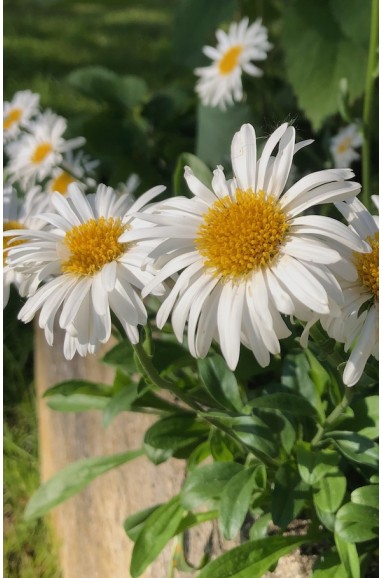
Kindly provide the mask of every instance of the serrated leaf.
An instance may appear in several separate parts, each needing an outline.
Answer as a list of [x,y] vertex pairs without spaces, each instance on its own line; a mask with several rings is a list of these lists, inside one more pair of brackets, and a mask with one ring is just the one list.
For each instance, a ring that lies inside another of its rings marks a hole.
[[138,578],[144,571],[154,560],[173,536],[185,514],[184,510],[180,504],[179,496],[176,496],[165,504],[162,505],[150,514],[137,538],[133,549],[130,570],[132,578]]
[[269,568],[278,561],[280,557],[285,555],[302,544],[311,540],[306,536],[274,536],[255,541],[248,542],[227,552],[206,566],[198,576],[198,578],[262,578]]
[[208,502],[212,499],[220,497],[224,487],[231,478],[239,472],[243,470],[243,466],[234,462],[218,462],[206,465],[196,469],[191,472],[183,485],[181,493],[181,502],[184,507],[189,510],[193,510],[203,503]]
[[[287,76],[294,89],[299,105],[313,124],[314,130],[318,130],[326,117],[337,112],[337,100],[340,80],[345,77],[348,81],[351,103],[363,94],[364,84],[359,81],[366,76],[369,31],[367,13],[371,14],[371,1],[361,3],[357,0],[351,0],[347,2],[334,0],[322,0],[321,2],[309,3],[304,0],[295,0],[286,7],[283,20],[284,24],[281,40],[285,53]],[[349,33],[356,28],[358,33]]]
[[56,506],[85,488],[93,479],[109,471],[142,455],[142,450],[136,450],[128,452],[109,456],[82,459],[68,466],[42,485],[32,497],[26,508],[24,516],[27,520],[33,519],[43,515]]

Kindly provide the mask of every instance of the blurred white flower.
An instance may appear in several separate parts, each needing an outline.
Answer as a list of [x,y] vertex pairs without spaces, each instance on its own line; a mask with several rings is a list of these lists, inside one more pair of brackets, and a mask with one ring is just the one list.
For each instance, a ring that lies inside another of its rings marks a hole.
[[[231,150],[234,179],[227,181],[221,167],[215,169],[211,191],[197,178],[189,167],[185,167],[185,178],[194,198],[177,197],[155,204],[140,217],[156,226],[126,231],[120,239],[126,242],[148,239],[156,240],[159,244],[149,255],[160,272],[146,285],[142,296],[147,295],[161,283],[179,273],[174,285],[158,311],[157,324],[161,329],[172,311],[172,325],[178,341],[182,341],[185,325],[188,320],[188,345],[193,357],[205,357],[213,338],[217,339],[229,367],[234,370],[238,361],[241,343],[252,350],[259,364],[264,367],[270,363],[270,355],[280,352],[279,340],[291,334],[280,314],[296,315],[301,320],[311,319],[313,311],[319,314],[339,314],[343,295],[330,267],[335,267],[351,280],[356,278],[355,268],[343,264],[341,250],[344,245],[352,250],[367,250],[365,243],[345,225],[329,217],[312,215],[298,216],[306,209],[318,204],[353,198],[360,190],[360,184],[346,181],[354,176],[350,169],[324,170],[305,176],[284,193],[294,154],[311,141],[295,144],[295,130],[285,122],[269,137],[258,160],[256,136],[253,127],[247,123],[234,137]],[[278,151],[275,157],[271,155],[278,144]]]
[[117,185],[117,192],[123,194],[130,194],[134,193],[140,184],[141,180],[137,174],[133,173],[128,178],[125,182],[122,182]]
[[260,19],[249,26],[249,18],[244,18],[238,23],[232,23],[227,34],[221,29],[215,31],[218,43],[216,47],[206,46],[202,49],[206,56],[213,60],[210,66],[195,68],[196,75],[200,77],[196,86],[196,90],[203,104],[209,106],[225,109],[227,105],[232,105],[234,101],[241,101],[243,94],[241,75],[243,71],[252,76],[257,77],[263,74],[262,70],[253,64],[252,61],[261,61],[267,59],[267,52],[273,47],[268,41],[267,29],[262,24]]
[[352,350],[343,374],[343,381],[348,386],[353,386],[360,380],[366,363],[371,354],[378,359],[379,339],[378,327],[379,317],[379,233],[378,224],[370,213],[358,199],[335,204],[349,223],[349,228],[369,244],[371,252],[366,254],[354,252],[348,256],[358,275],[354,282],[342,283],[344,294],[344,304],[341,310],[341,316],[336,319],[329,317],[321,318],[322,325],[331,337],[342,343],[345,343],[345,351]]
[[39,111],[39,95],[31,92],[30,90],[16,92],[10,102],[3,102],[3,139],[5,143],[15,138],[19,135],[21,128],[26,126],[31,117]]
[[86,140],[82,137],[66,140],[62,137],[68,125],[66,120],[50,111],[46,111],[37,118],[29,127],[30,134],[25,134],[18,140],[10,143],[6,148],[9,159],[9,164],[5,171],[8,179],[11,183],[19,181],[24,190],[36,183],[40,183],[51,174],[52,169],[58,165],[63,159],[63,153],[83,145]]
[[[11,186],[5,186],[3,193],[3,231],[19,229],[31,229],[35,230],[42,229],[46,223],[37,216],[47,210],[49,204],[49,198],[46,194],[41,192],[41,188],[38,186],[31,188],[23,199],[18,198],[16,190]],[[7,265],[7,255],[10,247],[15,246],[13,242],[13,237],[4,237],[3,256],[3,308],[7,305],[9,298],[10,286],[13,282],[18,289],[24,277],[21,274],[16,272]]]
[[[53,324],[58,311],[62,304],[59,324],[65,331],[64,354],[67,359],[71,359],[77,351],[81,356],[96,352],[101,344],[108,340],[111,334],[111,310],[115,313],[131,342],[136,344],[139,339],[137,325],[146,323],[147,315],[138,291],[151,280],[152,276],[149,271],[142,271],[141,265],[148,252],[145,243],[129,243],[120,241],[121,234],[128,229],[134,229],[137,221],[132,215],[166,188],[161,186],[151,189],[132,204],[132,199],[127,195],[119,196],[109,187],[99,185],[96,193],[86,196],[76,184],[72,184],[67,198],[55,192],[50,196],[56,213],[42,215],[43,220],[51,225],[50,230],[38,231],[27,230],[13,232],[22,243],[9,251],[8,260],[12,267],[25,275],[25,281],[20,288],[20,293],[29,297],[18,316],[22,321],[29,322],[40,309],[39,322],[49,344],[53,343]],[[44,285],[37,289],[38,285],[45,281]]]
[[352,162],[359,159],[360,155],[354,149],[361,146],[363,142],[362,134],[360,128],[355,124],[351,124],[340,130],[338,134],[331,139],[330,149],[335,163],[335,166],[341,168],[348,168]]
[[92,159],[82,151],[70,151],[65,152],[59,166],[52,169],[52,178],[46,183],[46,189],[49,193],[56,192],[65,195],[68,193],[69,185],[76,182],[80,188],[84,189],[95,186],[96,182],[93,177],[95,168],[99,165],[99,161]]

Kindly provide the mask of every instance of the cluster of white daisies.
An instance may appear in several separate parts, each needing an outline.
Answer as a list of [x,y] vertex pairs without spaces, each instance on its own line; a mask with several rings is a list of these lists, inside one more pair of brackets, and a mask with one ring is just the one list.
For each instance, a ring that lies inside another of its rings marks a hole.
[[[5,133],[13,126],[8,117],[20,125],[12,128],[13,140],[24,126],[26,132],[6,150],[9,157],[8,178],[30,187],[21,209],[13,204],[14,196],[5,191],[5,278],[17,285],[21,295],[27,298],[19,314],[21,321],[30,322],[36,314],[48,342],[53,343],[55,318],[65,332],[64,353],[66,358],[95,352],[111,335],[113,312],[133,344],[139,341],[138,326],[148,322],[144,298],[154,294],[160,301],[156,322],[161,330],[169,318],[177,339],[182,342],[186,331],[188,349],[195,358],[206,356],[214,339],[218,343],[229,367],[236,369],[241,344],[250,349],[261,366],[268,366],[271,355],[280,353],[280,340],[290,335],[288,320],[299,319],[307,324],[301,340],[306,341],[311,325],[317,321],[351,353],[344,372],[344,382],[351,386],[359,380],[369,355],[378,356],[378,230],[375,220],[357,199],[361,185],[350,180],[354,175],[350,169],[322,170],[305,176],[293,184],[287,184],[294,154],[312,141],[295,142],[295,130],[285,122],[266,141],[259,155],[254,127],[246,123],[234,136],[231,149],[233,177],[228,179],[220,165],[214,170],[210,187],[205,186],[189,167],[185,167],[185,179],[193,197],[173,197],[159,201],[155,200],[166,188],[158,185],[135,200],[127,191],[121,193],[100,183],[95,192],[87,194],[79,179],[74,179],[64,192],[58,188],[49,195],[49,205],[42,206],[39,201],[40,191],[34,193],[37,179],[48,178],[62,163],[64,152],[71,149],[73,142],[63,140],[63,120],[45,115],[44,129],[34,130],[29,112],[17,115],[9,105],[5,120]],[[321,203],[335,203],[349,225],[328,217],[301,213]],[[35,161],[49,147],[41,166],[35,167]],[[47,170],[48,156],[57,159]]]

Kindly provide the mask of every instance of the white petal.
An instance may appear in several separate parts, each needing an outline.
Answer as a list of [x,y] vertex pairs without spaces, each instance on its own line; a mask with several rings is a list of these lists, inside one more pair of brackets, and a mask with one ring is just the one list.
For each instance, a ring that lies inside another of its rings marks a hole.
[[255,192],[256,172],[256,162],[257,158],[256,145],[256,136],[253,126],[249,124],[244,124],[239,131],[234,136],[231,147],[231,157],[234,174],[240,189],[245,191],[249,189]]
[[266,173],[270,157],[275,147],[278,143],[282,136],[285,132],[289,124],[285,123],[276,129],[268,139],[265,145],[260,158],[258,166],[257,191],[264,190],[264,185]]
[[188,266],[197,261],[201,261],[201,257],[198,251],[194,251],[187,254],[183,254],[173,259],[165,265],[162,269],[143,290],[142,293],[143,299],[156,287],[166,279],[178,271]]
[[233,370],[236,368],[238,362],[240,350],[240,335],[242,323],[242,314],[245,295],[245,284],[241,283],[236,285],[228,281],[224,286],[219,300],[217,316],[217,325],[221,350],[229,368]]
[[294,153],[295,139],[295,130],[293,127],[289,126],[284,133],[279,144],[279,150],[274,162],[272,175],[267,187],[267,191],[268,195],[272,195],[277,198],[280,196],[286,184],[291,167]]
[[346,365],[343,375],[343,380],[346,386],[353,386],[358,382],[362,375],[366,363],[371,353],[376,340],[376,335],[375,320],[376,312],[373,306],[369,311],[360,337],[358,341],[355,345],[350,357]]
[[209,204],[215,202],[216,198],[212,191],[197,178],[190,167],[185,166],[184,171],[184,177],[191,192],[196,196],[200,198],[204,201]]

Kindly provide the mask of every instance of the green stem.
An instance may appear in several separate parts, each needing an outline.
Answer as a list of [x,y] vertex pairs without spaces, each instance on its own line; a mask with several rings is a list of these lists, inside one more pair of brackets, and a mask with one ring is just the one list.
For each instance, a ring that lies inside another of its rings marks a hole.
[[153,384],[162,389],[170,391],[189,406],[197,411],[201,411],[203,409],[187,395],[178,387],[173,383],[162,378],[153,364],[150,357],[146,352],[142,344],[140,343],[132,346],[138,358],[144,372]]
[[371,191],[371,134],[372,112],[373,90],[375,78],[375,71],[377,63],[378,33],[379,0],[372,0],[369,53],[366,77],[363,116],[363,130],[362,165],[362,175],[363,189],[362,196],[363,202],[367,208],[369,208]]
[[326,419],[323,424],[318,427],[318,430],[311,443],[314,446],[318,444],[321,440],[326,431],[338,418],[350,404],[354,394],[354,390],[352,388],[346,387],[345,391],[344,396],[341,401],[334,409]]

